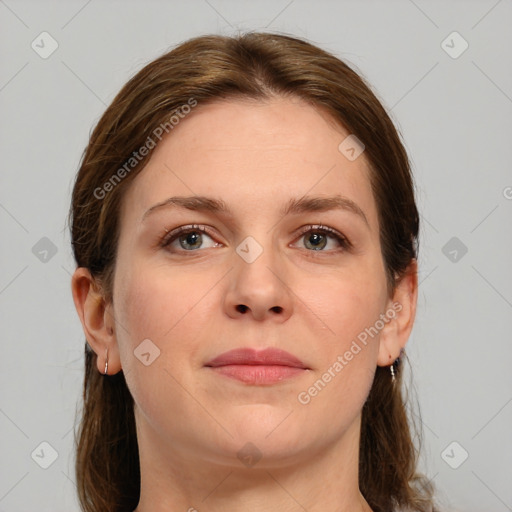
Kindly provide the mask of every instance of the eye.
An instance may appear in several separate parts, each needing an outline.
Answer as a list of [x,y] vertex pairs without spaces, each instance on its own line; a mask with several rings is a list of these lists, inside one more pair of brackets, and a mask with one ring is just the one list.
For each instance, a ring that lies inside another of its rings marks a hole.
[[[222,245],[216,242],[206,247],[204,245],[204,237],[206,237],[213,241],[207,230],[204,226],[193,225],[191,226],[182,226],[165,235],[160,244],[163,247],[172,249],[175,251],[184,250],[182,251],[193,252],[198,249],[202,248],[215,247]],[[179,243],[179,248],[174,244]]]
[[334,250],[341,248],[343,250],[351,249],[351,244],[348,239],[334,229],[320,225],[315,226],[307,226],[301,231],[300,235],[305,241],[306,248],[315,251],[328,252],[323,250],[326,248],[329,242],[328,238],[334,240],[335,245]]
[[[205,226],[197,225],[191,225],[187,226],[182,226],[170,232],[166,232],[160,243],[160,247],[167,248],[172,252],[194,252],[198,249],[203,249],[222,246],[222,244],[215,242]],[[321,252],[331,252],[324,250],[329,244],[329,239],[333,240],[335,247],[330,250],[349,250],[352,246],[350,241],[339,232],[326,226],[318,225],[310,225],[303,228],[299,236],[305,240],[305,248],[310,251]],[[204,238],[205,236],[212,241],[209,246],[204,246]]]

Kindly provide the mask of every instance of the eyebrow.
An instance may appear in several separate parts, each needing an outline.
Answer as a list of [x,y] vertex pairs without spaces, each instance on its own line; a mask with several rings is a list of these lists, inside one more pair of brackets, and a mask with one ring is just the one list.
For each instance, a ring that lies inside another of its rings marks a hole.
[[[361,218],[369,228],[369,223],[367,218],[362,209],[354,202],[349,198],[339,195],[320,197],[305,196],[297,199],[293,198],[281,209],[280,214],[284,216],[292,214],[297,214],[309,212],[322,212],[332,210],[344,210],[355,214]],[[221,213],[233,216],[233,212],[226,204],[223,200],[211,198],[203,196],[174,196],[152,206],[145,212],[141,220],[142,222],[152,213],[164,207],[175,207],[204,212]]]

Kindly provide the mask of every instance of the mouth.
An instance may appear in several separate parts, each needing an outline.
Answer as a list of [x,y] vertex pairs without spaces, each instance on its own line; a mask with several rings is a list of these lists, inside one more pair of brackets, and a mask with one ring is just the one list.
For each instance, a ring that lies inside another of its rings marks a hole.
[[214,373],[222,376],[238,380],[247,384],[254,385],[269,385],[277,383],[305,374],[310,368],[297,358],[291,354],[280,349],[270,348],[260,351],[248,348],[242,348],[229,351],[218,356],[205,364],[205,367],[211,368]]

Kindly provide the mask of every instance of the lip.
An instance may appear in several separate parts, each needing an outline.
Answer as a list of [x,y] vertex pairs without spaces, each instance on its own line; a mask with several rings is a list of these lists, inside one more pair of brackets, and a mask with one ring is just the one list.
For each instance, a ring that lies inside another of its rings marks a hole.
[[255,366],[259,365],[270,366],[286,366],[296,368],[308,369],[306,365],[296,357],[289,353],[280,349],[272,348],[268,348],[260,351],[249,348],[242,348],[229,351],[222,354],[209,361],[205,366],[216,367],[231,365],[250,365]]
[[262,350],[257,350],[249,348],[242,348],[229,351],[222,354],[209,361],[205,366],[210,368],[218,374],[241,381],[247,384],[258,385],[267,385],[277,383],[282,381],[302,374],[309,369],[301,360],[289,353],[280,349],[270,348]]

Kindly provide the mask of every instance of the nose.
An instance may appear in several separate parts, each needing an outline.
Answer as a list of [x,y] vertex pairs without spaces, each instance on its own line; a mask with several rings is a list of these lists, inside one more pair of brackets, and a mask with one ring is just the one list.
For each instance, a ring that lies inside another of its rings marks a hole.
[[243,252],[234,253],[233,258],[234,269],[228,274],[229,286],[225,298],[225,308],[228,315],[234,318],[245,316],[250,317],[257,321],[269,320],[281,323],[287,320],[292,313],[293,303],[293,293],[291,289],[291,278],[287,272],[284,259],[271,250],[269,243],[266,247],[261,246],[262,251],[256,259],[245,258]]

